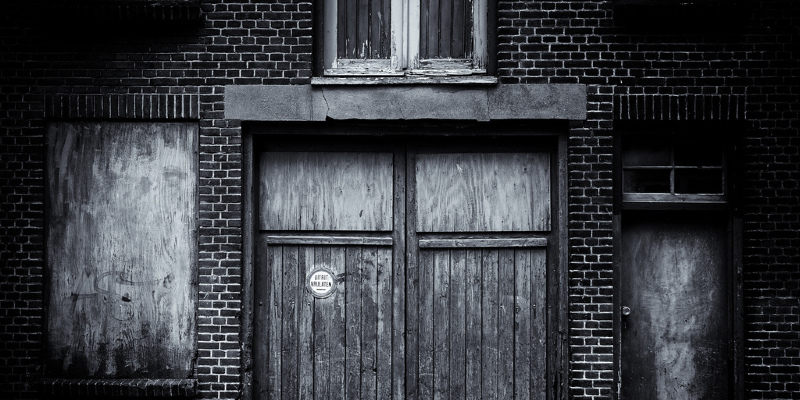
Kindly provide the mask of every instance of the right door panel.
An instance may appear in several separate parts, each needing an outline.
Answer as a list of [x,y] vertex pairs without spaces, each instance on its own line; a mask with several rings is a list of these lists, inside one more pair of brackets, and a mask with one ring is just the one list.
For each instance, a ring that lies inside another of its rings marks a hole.
[[621,397],[626,400],[645,399],[729,399],[731,327],[729,307],[730,299],[728,277],[726,220],[719,215],[684,212],[657,212],[624,214],[622,232],[623,248],[622,253],[621,294],[624,309],[621,341]]

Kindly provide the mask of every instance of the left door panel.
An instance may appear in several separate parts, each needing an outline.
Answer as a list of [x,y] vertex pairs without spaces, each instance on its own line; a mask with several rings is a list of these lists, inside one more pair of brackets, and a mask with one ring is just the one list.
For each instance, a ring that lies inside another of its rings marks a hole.
[[[397,246],[394,221],[395,201],[395,153],[382,151],[371,152],[301,151],[294,148],[259,153],[259,200],[257,258],[254,294],[256,301],[254,334],[256,371],[254,386],[256,397],[278,399],[388,398],[396,390],[393,369],[403,367],[393,344],[403,337],[397,334],[397,317],[402,318],[403,304],[397,301],[394,285],[404,281],[395,279]],[[334,288],[329,295],[314,295],[307,288],[311,272],[325,269],[332,274]]]

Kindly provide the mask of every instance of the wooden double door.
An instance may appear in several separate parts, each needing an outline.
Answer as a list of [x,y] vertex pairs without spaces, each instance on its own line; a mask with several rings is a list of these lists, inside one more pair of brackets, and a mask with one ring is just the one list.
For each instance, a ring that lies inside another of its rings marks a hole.
[[[502,398],[545,399],[553,367],[553,337],[547,333],[555,317],[549,310],[555,307],[551,272],[556,268],[557,236],[552,217],[557,209],[555,145],[541,144],[471,144],[453,140],[421,147],[400,142],[353,146],[273,141],[257,154],[258,217],[254,279],[254,398],[352,399],[357,398]],[[335,281],[333,290],[321,297],[307,289],[311,272],[329,270]]]

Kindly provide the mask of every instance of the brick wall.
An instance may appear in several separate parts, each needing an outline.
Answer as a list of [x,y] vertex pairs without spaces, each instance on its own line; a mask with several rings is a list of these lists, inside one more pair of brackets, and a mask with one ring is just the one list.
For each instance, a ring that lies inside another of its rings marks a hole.
[[[609,398],[613,390],[612,266],[612,143],[614,122],[623,103],[647,94],[685,102],[688,96],[734,98],[746,106],[731,119],[745,119],[746,136],[743,142],[743,183],[746,398],[792,398],[799,389],[795,378],[800,364],[799,275],[798,110],[800,106],[798,38],[800,6],[789,0],[739,0],[736,12],[717,19],[714,9],[701,14],[712,29],[665,25],[647,31],[624,20],[625,11],[601,0],[498,1],[497,67],[501,83],[582,83],[588,85],[588,120],[572,123],[569,136],[569,291],[570,399]],[[199,96],[200,154],[200,188],[198,364],[199,392],[205,398],[235,398],[240,390],[241,260],[241,124],[224,119],[223,91],[226,84],[307,84],[311,75],[313,2],[285,1],[240,2],[217,0],[190,1],[169,12],[155,6],[139,6],[139,10],[117,18],[47,1],[7,1],[0,19],[0,174],[0,238],[0,307],[0,392],[3,398],[33,398],[41,358],[43,226],[42,138],[47,97],[68,94],[107,95],[166,94]],[[669,119],[690,116],[687,102],[677,114],[635,111],[633,118]]]

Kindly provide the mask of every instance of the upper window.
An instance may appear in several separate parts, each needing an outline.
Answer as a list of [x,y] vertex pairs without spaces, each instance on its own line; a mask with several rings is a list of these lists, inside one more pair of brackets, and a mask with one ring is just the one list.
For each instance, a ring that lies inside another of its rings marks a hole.
[[324,44],[323,68],[325,76],[370,75],[395,76],[413,74],[440,75],[469,75],[486,73],[487,44],[487,0],[324,0]]
[[626,135],[622,140],[622,182],[623,200],[628,201],[679,201],[702,202],[724,202],[726,198],[726,160],[724,146],[717,141],[703,140],[696,136],[674,135]]

